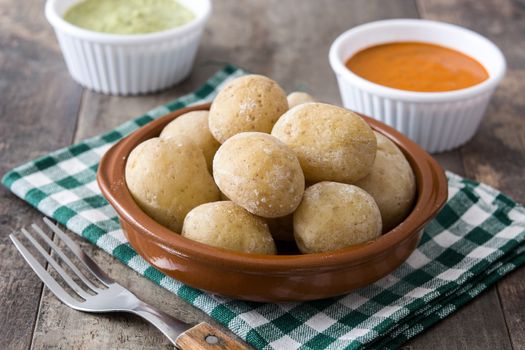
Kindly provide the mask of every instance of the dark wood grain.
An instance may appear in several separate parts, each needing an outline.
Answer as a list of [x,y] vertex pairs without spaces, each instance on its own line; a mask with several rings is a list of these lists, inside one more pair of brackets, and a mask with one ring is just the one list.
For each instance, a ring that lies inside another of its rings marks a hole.
[[513,273],[498,284],[497,288],[499,293],[500,301],[504,310],[505,320],[514,350],[525,349],[525,302],[524,298],[525,294],[525,273],[523,267],[521,269]]
[[[421,0],[420,7],[423,17],[450,22],[468,27],[486,36],[498,45],[507,59],[508,69],[506,76],[489,105],[486,115],[475,137],[460,150],[467,176],[491,185],[509,194],[518,202],[525,203],[525,93],[525,47],[523,43],[525,36],[525,2],[517,0],[469,1],[449,0]],[[525,349],[525,274],[525,269],[520,269],[498,283],[497,289],[507,328],[514,349]],[[489,332],[496,332],[493,328],[488,328]],[[493,305],[494,310],[498,310],[498,305]]]
[[[0,3],[0,119],[0,174],[4,174],[11,167],[71,143],[79,107],[81,89],[69,78],[54,38],[44,18],[42,6],[16,6],[16,2],[3,0]],[[1,187],[0,194],[0,349],[28,349],[36,319],[42,286],[40,281],[21,257],[8,238],[9,234],[42,216]]]
[[407,343],[404,347],[407,350],[459,349],[479,350],[484,349],[497,349],[501,350],[508,349],[512,349],[511,343],[507,333],[504,316],[499,303],[498,294],[496,288],[491,288],[490,290],[479,296],[472,302],[451,315],[431,328]]
[[435,159],[439,162],[442,167],[447,170],[455,173],[461,176],[465,176],[465,170],[463,164],[462,158],[459,150],[455,150],[451,151],[445,152],[433,155]]
[[239,6],[237,1],[214,1],[214,12],[206,31],[197,61],[203,63],[213,60],[233,63],[252,72],[268,75],[280,83],[286,91],[302,90],[310,93],[323,102],[340,104],[339,92],[334,74],[328,63],[328,51],[333,40],[344,31],[356,25],[375,20],[398,17],[418,17],[418,12],[413,0],[355,0],[351,1],[339,0],[308,1],[282,0],[252,1]]

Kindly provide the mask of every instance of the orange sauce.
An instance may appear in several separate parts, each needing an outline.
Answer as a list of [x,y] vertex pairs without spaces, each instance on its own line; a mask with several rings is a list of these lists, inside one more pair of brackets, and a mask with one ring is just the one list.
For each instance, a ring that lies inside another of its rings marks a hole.
[[346,65],[353,73],[369,81],[385,86],[403,90],[423,92],[438,92],[462,89],[481,83],[489,77],[488,72],[478,61],[458,51],[437,45],[419,42],[395,42],[373,46],[358,52],[346,61]]

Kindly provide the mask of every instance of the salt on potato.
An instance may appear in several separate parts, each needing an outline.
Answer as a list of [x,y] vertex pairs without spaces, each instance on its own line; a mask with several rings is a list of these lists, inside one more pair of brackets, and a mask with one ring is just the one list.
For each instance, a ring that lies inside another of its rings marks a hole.
[[248,75],[234,79],[225,85],[219,92],[212,103],[209,116],[209,128],[212,134],[220,143],[224,143],[227,139],[238,133],[255,131],[269,133],[277,120],[282,114],[288,110],[288,104],[286,95],[280,86],[273,80],[264,76],[258,75]]
[[207,169],[206,162],[202,152],[198,146],[188,141],[182,142],[172,139],[153,138],[143,142],[132,150],[126,163],[125,174],[126,184],[134,199],[144,212],[161,224],[176,232],[180,232],[186,214],[195,207],[204,203],[219,200],[219,191]]
[[220,144],[213,136],[209,130],[208,125],[208,119],[209,111],[193,111],[184,114],[176,118],[167,125],[162,131],[159,138],[187,138],[193,141],[202,151],[206,160],[209,171],[211,172],[212,166],[213,158]]
[[252,214],[241,207],[230,201],[220,201],[216,202],[203,204],[191,210],[185,218],[182,232],[182,236],[198,242],[225,249],[247,253],[266,254],[276,254],[276,247],[267,225],[263,219]]
[[307,93],[303,92],[297,92],[297,91],[289,94],[287,97],[288,104],[290,109],[298,105],[310,102],[315,102],[315,100],[312,96]]
[[381,234],[382,225],[380,211],[372,196],[357,186],[334,182],[325,181],[313,185],[307,188],[304,194],[303,199],[293,216],[294,236],[299,250],[303,253],[314,253],[331,251],[368,241],[377,237]]
[[358,115],[344,108],[322,103],[305,103],[292,108],[281,117],[274,126],[271,134],[289,146],[299,158],[306,180],[312,183],[323,181],[334,181],[348,183],[353,183],[368,175],[374,162],[377,147],[376,139],[370,126]]
[[299,204],[304,191],[305,181],[298,159],[292,151],[280,141],[268,134],[256,132],[247,132],[235,135],[222,144],[215,156],[213,163],[213,175],[219,189],[232,201],[254,214],[268,218],[284,216],[293,212]]
[[360,187],[369,193],[375,200],[380,210],[382,218],[384,232],[389,231],[403,221],[412,209],[416,193],[416,185],[414,173],[410,165],[400,150],[391,140],[379,133],[375,132],[378,147],[375,161],[370,174],[354,184]]

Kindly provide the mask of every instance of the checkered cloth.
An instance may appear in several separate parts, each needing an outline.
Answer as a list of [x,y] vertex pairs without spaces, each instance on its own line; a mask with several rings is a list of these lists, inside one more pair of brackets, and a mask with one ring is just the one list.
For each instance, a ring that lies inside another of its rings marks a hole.
[[239,301],[213,295],[194,289],[166,276],[152,267],[131,248],[120,228],[116,213],[101,195],[95,179],[99,159],[112,144],[148,122],[171,111],[193,104],[210,101],[225,81],[244,74],[242,70],[228,65],[197,91],[158,108],[107,133],[57,151],[16,168],[5,175],[2,181],[12,192],[42,212],[111,254],[136,271],[174,293],[220,322],[256,348],[267,349],[322,349],[395,348],[453,312],[511,271],[525,263],[525,209],[494,189],[449,173],[449,200],[443,210],[425,229],[420,245],[404,264],[392,273],[375,283],[344,296],[311,302],[270,304]]

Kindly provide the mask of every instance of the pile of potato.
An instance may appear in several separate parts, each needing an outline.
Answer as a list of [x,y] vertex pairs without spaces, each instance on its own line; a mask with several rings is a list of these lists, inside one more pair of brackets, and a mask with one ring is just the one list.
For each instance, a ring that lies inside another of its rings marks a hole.
[[292,93],[288,97],[275,81],[260,75],[249,75],[235,79],[222,88],[208,111],[189,112],[177,118],[165,127],[160,136],[141,143],[129,154],[125,173],[127,185],[137,204],[156,221],[190,239],[217,247],[249,253],[276,254],[275,240],[294,240],[302,253],[311,253],[331,251],[371,240],[399,224],[411,210],[416,192],[415,179],[410,165],[395,144],[382,135],[377,133],[357,114],[336,106],[316,102],[306,93]]

